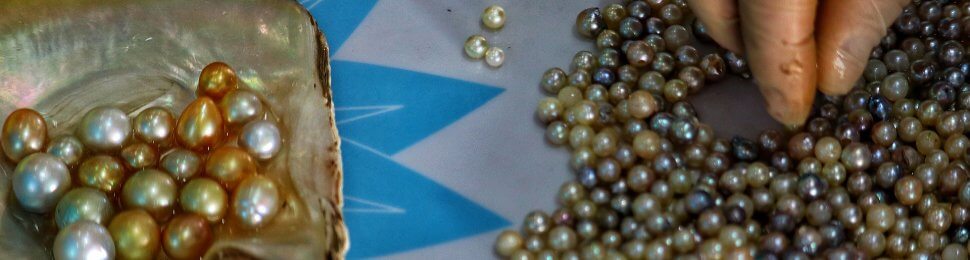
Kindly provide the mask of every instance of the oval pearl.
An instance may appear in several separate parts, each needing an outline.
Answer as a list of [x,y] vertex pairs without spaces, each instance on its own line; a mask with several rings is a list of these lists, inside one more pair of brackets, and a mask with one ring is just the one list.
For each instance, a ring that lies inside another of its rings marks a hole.
[[503,27],[506,19],[505,11],[501,6],[495,5],[491,5],[484,10],[481,17],[483,24],[487,27],[493,29],[499,29]]
[[83,145],[79,139],[71,135],[63,135],[53,139],[46,150],[47,153],[61,159],[67,166],[72,168],[78,164],[84,155],[84,149]]
[[216,222],[222,219],[228,207],[228,197],[227,193],[220,184],[212,180],[205,178],[198,178],[190,181],[183,187],[180,193],[179,200],[180,205],[183,210],[201,215],[210,222]]
[[163,232],[162,239],[164,251],[171,257],[175,259],[197,259],[203,255],[212,242],[212,235],[207,221],[201,216],[194,214],[182,214],[173,218],[166,226]]
[[126,113],[117,108],[111,107],[97,107],[86,113],[82,118],[78,127],[78,137],[85,146],[96,151],[116,151],[121,148],[131,131],[131,126],[130,121]]
[[64,228],[78,221],[85,220],[91,221],[101,225],[106,225],[114,213],[114,208],[108,197],[102,192],[96,189],[85,187],[81,187],[70,191],[59,201],[55,209],[55,222],[59,228]]
[[54,241],[53,250],[54,259],[67,259],[106,260],[115,258],[115,246],[109,231],[104,227],[96,223],[89,221],[83,220],[74,223],[63,229],[58,233]]
[[62,161],[51,155],[44,153],[34,153],[24,158],[19,163],[14,171],[12,179],[12,187],[15,196],[22,207],[29,212],[38,213],[45,213],[49,212],[54,208],[58,201],[71,187],[71,177],[68,169]]
[[144,210],[136,209],[122,212],[114,217],[110,223],[108,229],[113,239],[119,259],[140,259],[147,260],[154,259],[160,248],[160,228],[153,218]]
[[112,156],[104,155],[97,155],[88,158],[82,162],[78,169],[78,180],[84,186],[95,188],[108,193],[115,193],[122,185],[125,173],[124,169],[120,161]]
[[187,106],[177,121],[176,130],[176,137],[179,143],[185,147],[194,150],[207,150],[219,143],[225,135],[223,124],[223,119],[215,103],[211,98],[205,97],[200,97]]
[[228,65],[222,62],[213,62],[205,67],[200,74],[199,83],[197,90],[197,94],[199,97],[208,96],[214,99],[220,99],[228,92],[237,88],[237,81],[238,79],[233,69]]
[[495,47],[489,47],[485,55],[485,60],[488,65],[492,67],[499,67],[503,65],[505,57],[504,51],[502,49]]
[[278,186],[270,178],[260,175],[253,175],[242,182],[234,193],[232,207],[233,215],[237,221],[247,227],[254,228],[262,226],[266,224],[272,220],[278,212],[282,203],[282,199]]
[[224,146],[217,149],[211,153],[205,163],[204,174],[209,177],[220,183],[225,187],[230,190],[234,189],[240,182],[248,176],[253,175],[257,173],[257,165],[251,156],[242,149],[235,147]]
[[263,104],[258,96],[254,93],[250,91],[242,89],[238,89],[229,92],[220,100],[218,105],[223,117],[228,124],[236,126],[241,125],[253,120],[261,117],[264,112]]
[[201,167],[201,158],[192,151],[182,148],[174,148],[161,157],[160,167],[171,175],[177,180],[183,182],[195,176],[199,171]]
[[130,208],[137,208],[144,209],[159,219],[165,219],[171,212],[172,207],[175,203],[177,198],[177,187],[175,181],[168,175],[160,171],[152,169],[146,169],[138,172],[129,178],[122,189],[122,198],[125,205]]
[[121,150],[120,155],[128,167],[135,169],[142,169],[155,166],[158,161],[158,155],[155,148],[145,143],[137,142],[130,144]]
[[485,56],[486,51],[488,47],[487,41],[485,37],[481,35],[471,35],[466,41],[464,45],[464,50],[466,55],[473,59],[480,59]]
[[23,108],[13,111],[6,119],[2,128],[2,138],[0,138],[0,146],[7,158],[14,162],[18,162],[26,156],[38,152],[42,151],[47,140],[47,127],[46,122],[42,116],[35,110]]
[[242,147],[254,157],[260,160],[267,160],[275,156],[282,149],[282,138],[278,127],[274,122],[267,120],[258,120],[249,123],[243,128],[238,143]]
[[168,109],[161,107],[152,107],[144,110],[137,115],[134,120],[135,132],[135,137],[150,144],[164,146],[170,144],[173,131],[176,123],[173,115]]

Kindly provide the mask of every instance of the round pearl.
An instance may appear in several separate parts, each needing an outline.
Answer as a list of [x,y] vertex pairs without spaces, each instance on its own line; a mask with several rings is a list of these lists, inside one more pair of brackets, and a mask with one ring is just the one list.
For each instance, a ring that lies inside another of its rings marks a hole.
[[51,155],[44,153],[34,153],[24,158],[19,163],[14,171],[12,179],[12,187],[15,196],[22,207],[29,212],[38,213],[46,213],[52,210],[60,198],[70,189],[71,183],[71,177],[68,169],[62,161]]
[[160,171],[152,169],[146,169],[140,171],[133,175],[126,181],[122,190],[122,199],[126,207],[144,209],[153,214],[156,218],[163,219],[171,213],[171,208],[175,204],[177,197],[177,186],[173,179],[168,175]]
[[257,174],[257,166],[252,157],[240,148],[225,146],[217,149],[211,153],[205,163],[204,174],[209,177],[220,183],[225,187],[230,190],[234,189],[240,182],[248,176]]
[[47,153],[60,159],[69,167],[74,167],[79,163],[84,154],[84,149],[83,145],[79,139],[71,135],[63,135],[53,139],[46,151]]
[[219,183],[209,179],[203,178],[198,178],[190,181],[183,187],[180,193],[179,200],[180,205],[183,210],[201,215],[211,222],[216,222],[222,219],[228,207],[228,196],[226,192]]
[[233,69],[228,65],[222,62],[213,62],[205,67],[200,74],[199,82],[197,90],[197,94],[199,97],[208,96],[214,99],[220,99],[230,91],[238,88],[237,83],[238,79]]
[[150,144],[157,145],[169,145],[173,131],[175,126],[175,119],[173,115],[168,109],[161,107],[153,107],[144,110],[134,118],[135,136],[141,140]]
[[481,35],[471,35],[466,41],[464,45],[464,50],[467,56],[474,59],[480,59],[485,56],[486,50],[488,48],[488,44],[486,38]]
[[120,161],[113,157],[106,155],[99,155],[90,157],[82,162],[78,169],[78,179],[82,185],[98,189],[108,193],[113,193],[119,190],[123,181],[125,173],[124,169]]
[[508,257],[512,255],[515,251],[521,249],[523,245],[523,238],[519,233],[512,230],[506,230],[501,232],[497,238],[495,244],[495,249],[498,254],[503,257]]
[[484,25],[489,28],[494,29],[499,29],[503,27],[506,19],[504,10],[501,6],[493,5],[486,8],[483,12],[481,18]]
[[129,118],[122,110],[112,107],[97,107],[86,113],[82,118],[78,127],[78,137],[86,146],[96,151],[115,151],[121,148],[124,142],[128,137],[131,130],[131,126]]
[[106,225],[115,212],[111,202],[105,194],[97,189],[83,187],[69,191],[58,203],[55,209],[55,221],[58,227],[62,229],[78,221],[85,220],[91,221],[101,225]]
[[233,215],[239,223],[247,227],[254,228],[262,226],[271,221],[279,211],[282,204],[282,198],[278,186],[270,179],[261,175],[253,175],[242,182],[233,194],[232,210]]
[[7,158],[14,162],[18,162],[27,155],[42,151],[47,140],[47,127],[46,122],[42,116],[36,111],[31,109],[19,109],[12,112],[5,120],[2,129],[2,138],[0,138],[0,146]]
[[176,148],[171,150],[161,157],[160,167],[171,175],[175,179],[183,182],[191,178],[197,174],[201,168],[202,161],[200,157],[193,152],[189,150],[181,148]]
[[84,259],[88,260],[115,259],[115,246],[109,231],[104,227],[91,221],[81,220],[61,230],[57,235],[54,241],[53,252],[54,259]]
[[120,155],[128,167],[135,169],[142,169],[156,165],[158,161],[158,155],[155,148],[145,143],[137,142],[127,146],[121,150]]
[[263,104],[258,96],[254,93],[250,91],[242,89],[238,89],[230,92],[223,97],[219,102],[219,108],[226,122],[232,125],[241,125],[253,120],[257,119],[263,116],[264,110]]
[[114,242],[119,258],[124,259],[154,259],[159,251],[160,241],[160,228],[153,218],[148,213],[143,210],[136,209],[123,212],[115,216],[108,227],[108,229]]
[[504,63],[505,55],[503,50],[499,48],[495,47],[489,47],[485,54],[485,60],[488,65],[492,67],[500,67]]
[[176,126],[176,138],[179,144],[185,147],[193,150],[202,151],[207,150],[219,143],[225,135],[222,116],[218,109],[216,104],[211,98],[205,97],[199,97],[185,108],[178,120]]
[[281,149],[283,142],[279,128],[274,122],[266,120],[257,120],[246,124],[242,130],[239,140],[239,145],[257,159],[262,160],[267,160],[274,157]]
[[175,217],[166,225],[162,235],[162,243],[164,250],[168,256],[177,259],[197,259],[201,257],[212,243],[213,236],[210,230],[208,223],[203,217],[193,214],[183,214]]

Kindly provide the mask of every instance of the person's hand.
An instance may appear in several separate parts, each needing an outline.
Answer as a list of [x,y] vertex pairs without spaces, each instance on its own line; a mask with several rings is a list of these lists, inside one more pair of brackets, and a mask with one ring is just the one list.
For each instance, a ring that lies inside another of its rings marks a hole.
[[788,125],[801,125],[808,117],[817,88],[825,94],[838,95],[847,93],[859,77],[868,61],[871,50],[886,33],[887,29],[901,13],[910,0],[688,0],[688,4],[700,21],[706,25],[710,36],[723,47],[746,56],[753,75],[767,102],[769,114],[782,123]]

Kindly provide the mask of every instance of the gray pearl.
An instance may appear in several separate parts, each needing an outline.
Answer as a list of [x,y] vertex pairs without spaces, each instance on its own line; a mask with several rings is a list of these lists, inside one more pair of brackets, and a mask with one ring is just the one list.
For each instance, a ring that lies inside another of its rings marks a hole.
[[131,132],[131,123],[128,117],[122,110],[112,107],[98,107],[89,111],[81,120],[78,129],[78,137],[86,146],[98,151],[115,151],[120,149]]
[[85,187],[70,190],[58,203],[55,210],[55,221],[58,227],[62,229],[76,222],[83,220],[92,221],[100,225],[106,225],[114,214],[114,209],[110,200],[104,193],[96,189]]
[[38,213],[46,213],[52,210],[58,201],[71,187],[71,178],[67,166],[58,158],[45,153],[36,153],[28,156],[19,163],[14,171],[12,179],[12,183],[14,194],[22,207],[31,212]]
[[153,107],[142,111],[134,118],[135,134],[138,138],[145,142],[152,144],[167,144],[170,140],[176,123],[175,118],[169,110],[161,107]]
[[279,129],[275,123],[267,120],[257,120],[246,124],[243,128],[238,144],[254,157],[260,160],[266,160],[275,156],[280,150],[282,146],[282,138]]
[[219,107],[224,119],[228,123],[232,125],[241,125],[261,117],[264,112],[264,107],[259,97],[252,92],[243,89],[239,89],[230,92],[219,101]]
[[56,157],[63,161],[67,166],[72,167],[77,165],[84,154],[84,147],[80,140],[72,135],[64,135],[55,138],[49,145],[47,149],[47,153]]
[[160,167],[175,179],[181,181],[185,181],[198,174],[201,168],[201,158],[192,151],[182,148],[175,148],[162,156],[160,163]]
[[82,220],[70,225],[59,232],[55,239],[53,249],[54,254],[54,259],[60,260],[65,259],[105,260],[115,258],[115,246],[111,236],[106,228],[96,223],[86,220]]

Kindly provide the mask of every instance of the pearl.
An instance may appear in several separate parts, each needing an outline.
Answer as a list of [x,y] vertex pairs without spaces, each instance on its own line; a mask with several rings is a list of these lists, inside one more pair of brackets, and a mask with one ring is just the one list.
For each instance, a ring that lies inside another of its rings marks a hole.
[[205,67],[200,74],[199,83],[197,90],[197,95],[200,97],[207,96],[213,99],[220,99],[230,91],[238,88],[237,83],[238,79],[233,69],[228,65],[222,62],[213,62]]
[[158,156],[155,148],[147,144],[139,142],[137,142],[127,146],[121,150],[120,155],[128,167],[135,169],[142,169],[155,166],[158,161]]
[[175,203],[177,194],[177,186],[173,179],[168,175],[160,171],[153,169],[145,169],[136,173],[129,178],[122,189],[122,199],[126,207],[144,209],[153,214],[156,218],[165,219],[171,212],[172,207]]
[[75,223],[61,230],[57,235],[54,241],[53,250],[54,259],[83,259],[88,260],[115,259],[115,246],[111,236],[106,228],[96,223],[89,221],[83,220]]
[[500,67],[504,63],[505,55],[503,50],[499,48],[495,47],[489,47],[485,53],[485,60],[488,65],[492,67]]
[[272,158],[281,150],[283,141],[279,128],[274,122],[267,120],[256,120],[245,125],[242,130],[239,140],[239,146],[246,150],[252,156],[260,160],[267,160]]
[[571,228],[563,226],[559,226],[550,230],[548,238],[548,243],[551,248],[558,251],[566,250],[574,247],[578,243],[578,239],[576,233]]
[[185,108],[177,122],[176,129],[176,138],[181,145],[187,148],[198,151],[207,150],[221,142],[226,133],[224,132],[223,119],[215,103],[211,98],[205,97],[199,97]]
[[465,41],[464,48],[465,54],[469,57],[473,59],[480,59],[484,57],[487,49],[488,49],[488,45],[487,41],[485,37],[481,35],[472,35]]
[[201,257],[212,243],[213,237],[208,223],[203,217],[193,214],[184,214],[174,217],[166,226],[162,235],[162,243],[164,250],[168,256],[177,259],[197,259]]
[[143,210],[136,209],[123,212],[115,216],[112,220],[108,228],[117,250],[118,257],[122,259],[142,259],[146,260],[155,259],[160,247],[160,228],[153,218]]
[[500,6],[496,5],[491,5],[484,10],[481,16],[482,22],[485,26],[491,29],[499,29],[503,27],[505,23],[506,18],[504,9]]
[[85,220],[94,222],[100,225],[106,225],[115,212],[111,202],[105,194],[97,189],[84,187],[71,190],[65,194],[55,208],[55,221],[58,227],[62,229],[78,221]]
[[202,159],[192,151],[182,148],[174,148],[164,155],[162,157],[160,163],[160,167],[171,175],[175,179],[183,182],[198,174],[202,166]]
[[2,129],[2,138],[0,138],[0,146],[7,158],[14,162],[18,162],[26,156],[38,152],[42,151],[47,140],[47,127],[46,122],[42,116],[36,111],[31,109],[19,109],[12,112],[5,120]]
[[584,10],[577,16],[575,24],[577,31],[582,35],[588,38],[594,38],[599,35],[602,30],[606,29],[607,25],[601,12],[599,8],[589,8]]
[[238,89],[229,92],[220,100],[218,105],[223,117],[228,124],[238,126],[259,118],[263,116],[264,110],[263,104],[259,97],[253,92],[242,89]]
[[205,164],[204,174],[209,177],[220,183],[228,189],[232,190],[244,179],[248,176],[257,174],[257,166],[252,157],[240,148],[225,146],[217,149],[210,154]]
[[254,175],[245,179],[234,192],[232,205],[233,215],[238,222],[247,227],[254,228],[260,227],[265,225],[272,220],[279,211],[282,203],[282,197],[279,189],[276,183],[267,177],[260,175]]
[[71,135],[63,135],[53,139],[46,150],[47,153],[61,159],[67,166],[72,168],[79,163],[84,154],[84,149],[83,145],[79,139]]
[[175,119],[173,115],[168,109],[160,107],[153,107],[144,110],[137,115],[134,119],[135,134],[136,138],[153,145],[160,145],[165,146],[170,144],[173,130],[175,125]]
[[228,196],[226,192],[219,183],[205,178],[198,178],[190,181],[182,188],[179,198],[179,202],[182,209],[186,211],[198,214],[204,217],[210,222],[216,222],[222,219],[228,206],[227,198]]
[[517,250],[521,249],[523,245],[523,240],[522,236],[518,233],[512,230],[505,230],[499,234],[496,240],[495,246],[495,250],[500,256],[505,257],[509,257]]
[[35,153],[23,158],[17,166],[14,171],[12,179],[12,187],[15,196],[22,207],[29,212],[38,213],[46,213],[52,210],[60,198],[70,189],[71,183],[71,177],[67,167],[62,161],[51,155],[44,153]]
[[120,161],[113,157],[106,155],[97,155],[84,160],[79,167],[77,175],[80,183],[85,186],[95,188],[108,193],[113,193],[119,190],[123,182],[125,175],[124,169]]
[[121,148],[131,131],[131,126],[130,121],[126,113],[117,108],[111,107],[97,107],[86,113],[82,118],[78,127],[78,137],[86,146],[96,151],[116,151]]

